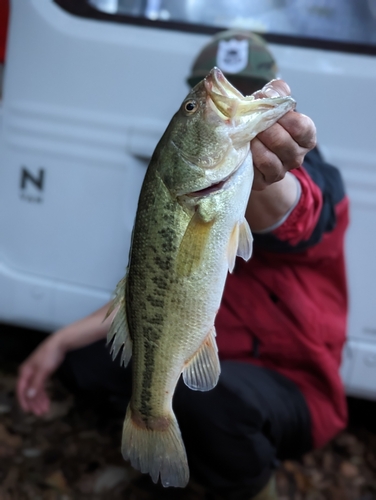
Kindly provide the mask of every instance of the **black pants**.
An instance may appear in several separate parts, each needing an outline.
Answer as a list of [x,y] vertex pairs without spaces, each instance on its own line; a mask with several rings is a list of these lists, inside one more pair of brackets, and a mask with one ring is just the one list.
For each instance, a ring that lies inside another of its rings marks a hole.
[[[246,363],[226,361],[221,363],[221,374],[218,385],[212,390],[207,392],[191,391],[180,379],[174,397],[174,410],[177,416],[186,448],[192,476],[203,485],[229,499],[248,499],[257,494],[267,483],[279,460],[297,458],[311,448],[310,416],[304,398],[294,383],[276,372]],[[125,410],[131,394],[131,378],[130,367],[120,367],[119,360],[112,361],[104,342],[98,342],[88,347],[72,352],[68,355],[63,368],[64,377],[81,390],[88,391],[99,396],[107,393]]]

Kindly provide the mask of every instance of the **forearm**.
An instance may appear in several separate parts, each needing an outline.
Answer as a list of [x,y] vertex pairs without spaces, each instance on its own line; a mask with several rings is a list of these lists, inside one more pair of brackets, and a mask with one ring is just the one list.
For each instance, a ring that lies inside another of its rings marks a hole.
[[253,190],[249,200],[246,212],[246,217],[252,230],[256,232],[262,231],[271,227],[281,221],[296,203],[300,192],[298,182],[294,175],[290,173],[286,173],[285,177],[279,181],[271,184],[262,191]]
[[51,337],[51,341],[56,343],[66,352],[84,347],[92,343],[105,338],[110,327],[112,315],[104,321],[104,319],[110,304],[107,304],[90,315],[67,326],[53,333]]

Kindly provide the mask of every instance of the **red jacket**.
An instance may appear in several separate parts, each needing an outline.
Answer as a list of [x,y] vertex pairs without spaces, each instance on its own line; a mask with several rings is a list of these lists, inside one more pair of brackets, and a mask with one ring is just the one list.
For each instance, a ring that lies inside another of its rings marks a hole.
[[4,63],[5,58],[6,44],[8,24],[9,12],[9,0],[0,0],[0,64]]
[[234,273],[228,277],[221,306],[216,321],[218,347],[221,359],[232,359],[246,361],[278,371],[296,383],[304,395],[311,414],[313,443],[317,447],[324,444],[345,427],[347,420],[347,409],[345,395],[339,372],[342,350],[345,339],[347,312],[347,297],[344,256],[344,236],[348,221],[348,201],[344,194],[342,181],[336,169],[322,162],[319,152],[315,151],[308,156],[306,166],[292,172],[299,180],[302,188],[299,202],[285,222],[271,234],[255,235],[253,256],[248,263],[238,259]]

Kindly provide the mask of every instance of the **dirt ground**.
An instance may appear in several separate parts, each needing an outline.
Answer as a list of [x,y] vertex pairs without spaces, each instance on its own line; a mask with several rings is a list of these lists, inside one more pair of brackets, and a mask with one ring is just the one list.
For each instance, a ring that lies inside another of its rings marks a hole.
[[[192,481],[185,490],[156,488],[147,477],[133,470],[121,457],[120,449],[122,418],[109,413],[100,407],[94,408],[89,406],[87,401],[76,398],[62,387],[58,381],[52,381],[51,388],[53,403],[50,413],[42,419],[22,413],[15,400],[15,387],[17,364],[4,363],[0,354],[0,500],[147,500],[151,499],[182,500],[208,500],[207,492]],[[351,420],[349,428],[323,449],[306,455],[299,462],[291,461],[282,463],[277,473],[277,482],[280,500],[376,500],[376,403],[350,399],[349,404]]]

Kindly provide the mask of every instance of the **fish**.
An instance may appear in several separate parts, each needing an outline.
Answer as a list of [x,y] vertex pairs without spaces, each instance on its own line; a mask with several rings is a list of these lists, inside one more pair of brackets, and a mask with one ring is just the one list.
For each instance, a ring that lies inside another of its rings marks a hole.
[[149,474],[155,483],[160,479],[163,486],[185,487],[189,480],[189,469],[186,452],[172,404],[175,388],[181,375],[186,385],[193,390],[208,391],[217,385],[220,372],[215,326],[215,318],[219,308],[228,272],[233,272],[237,255],[248,261],[252,253],[252,233],[244,216],[253,182],[253,168],[250,142],[259,133],[269,127],[296,105],[290,96],[257,99],[253,96],[244,96],[232,86],[218,68],[213,68],[207,76],[191,90],[172,119],[153,153],[140,193],[126,275],[118,284],[108,314],[116,311],[107,337],[114,360],[121,351],[121,363],[126,366],[132,357],[132,394],[125,416],[122,438],[122,455],[136,469]]

